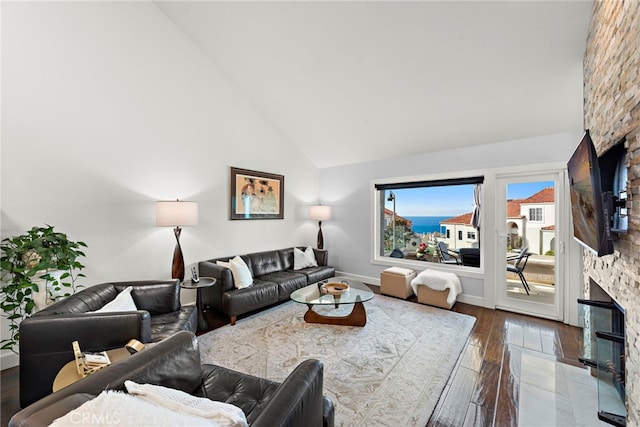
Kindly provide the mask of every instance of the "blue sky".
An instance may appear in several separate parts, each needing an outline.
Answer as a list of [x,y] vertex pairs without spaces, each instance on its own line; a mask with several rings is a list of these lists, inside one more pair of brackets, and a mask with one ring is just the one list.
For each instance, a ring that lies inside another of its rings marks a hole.
[[[430,187],[422,188],[392,190],[396,197],[396,211],[398,215],[405,216],[455,216],[473,211],[473,191],[474,185],[465,185],[461,186]],[[512,199],[528,197],[547,187],[553,186],[553,182],[545,181],[543,182],[532,182],[513,184],[509,184],[507,188],[507,198]],[[393,211],[393,202],[385,201],[385,207]],[[388,197],[389,191],[384,193]]]

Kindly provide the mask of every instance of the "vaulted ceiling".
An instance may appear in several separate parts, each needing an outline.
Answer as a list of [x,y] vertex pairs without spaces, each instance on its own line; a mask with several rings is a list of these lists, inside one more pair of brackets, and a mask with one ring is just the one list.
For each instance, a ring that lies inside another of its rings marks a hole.
[[320,167],[326,167],[549,134],[582,130],[582,64],[593,1],[501,1],[302,1],[276,2],[158,1],[157,6],[222,70],[286,137]]

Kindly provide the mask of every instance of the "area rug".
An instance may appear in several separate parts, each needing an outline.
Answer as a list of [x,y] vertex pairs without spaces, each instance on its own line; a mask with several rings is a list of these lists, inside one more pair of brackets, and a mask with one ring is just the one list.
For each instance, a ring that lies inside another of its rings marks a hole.
[[[470,316],[383,296],[377,294],[372,301],[366,302],[367,322],[366,327],[355,327],[304,323],[303,317],[307,306],[291,301],[238,321],[235,326],[228,325],[198,337],[203,363],[213,363],[246,373],[276,381],[282,381],[303,360],[315,357],[324,363],[324,394],[331,398],[335,405],[335,426],[425,426],[433,411],[472,329],[476,319]],[[352,310],[350,305],[337,309],[326,307],[334,316]]]

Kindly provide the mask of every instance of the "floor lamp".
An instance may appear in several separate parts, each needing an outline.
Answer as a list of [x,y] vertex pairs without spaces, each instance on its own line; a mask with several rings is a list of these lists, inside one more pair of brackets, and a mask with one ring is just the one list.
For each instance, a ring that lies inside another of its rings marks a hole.
[[176,238],[176,245],[174,251],[171,272],[172,278],[178,279],[182,282],[184,279],[184,260],[179,239],[181,232],[181,226],[189,226],[198,224],[198,206],[197,202],[177,201],[158,201],[156,204],[156,222],[157,226],[166,227],[174,227],[174,234]]
[[331,211],[331,207],[322,205],[318,205],[316,206],[311,206],[309,210],[309,218],[312,220],[318,221],[319,229],[317,237],[317,249],[323,249],[323,238],[321,226],[322,221],[330,220]]

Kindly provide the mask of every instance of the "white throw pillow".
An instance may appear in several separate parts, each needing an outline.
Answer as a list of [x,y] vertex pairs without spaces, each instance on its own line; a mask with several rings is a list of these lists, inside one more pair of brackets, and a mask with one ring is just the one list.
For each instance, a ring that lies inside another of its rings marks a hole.
[[223,267],[230,268],[230,262],[218,261],[216,261],[216,264]]
[[309,267],[313,267],[317,266],[317,263],[313,249],[309,245],[304,252],[299,249],[294,247],[294,270],[298,270],[303,269]]
[[239,255],[229,261],[230,266],[229,267],[232,272],[236,288],[240,289],[248,287],[253,284],[253,279],[250,271],[248,267],[244,261]]
[[129,393],[155,405],[175,411],[182,414],[187,414],[214,420],[218,422],[220,426],[247,426],[246,416],[240,408],[236,406],[222,402],[210,400],[207,398],[193,396],[182,391],[161,386],[149,384],[138,384],[131,381],[127,380],[124,385]]
[[312,247],[308,246],[310,247],[307,247],[304,253],[307,261],[307,267],[314,267],[318,265],[315,256],[315,254]]
[[106,312],[116,312],[135,311],[139,309],[136,306],[132,297],[131,293],[133,289],[132,287],[127,287],[117,295],[115,299],[108,303],[98,310],[93,311],[97,313]]

